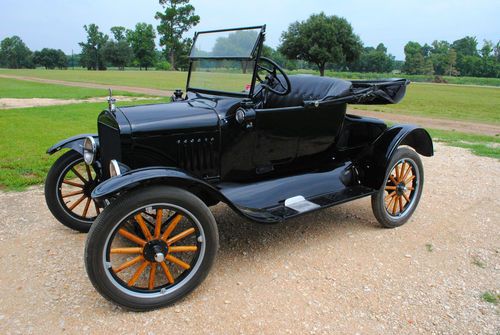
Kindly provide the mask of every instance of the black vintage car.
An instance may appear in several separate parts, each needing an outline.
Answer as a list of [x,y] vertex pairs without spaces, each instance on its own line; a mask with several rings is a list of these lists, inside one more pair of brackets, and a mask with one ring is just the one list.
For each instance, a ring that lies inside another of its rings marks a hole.
[[52,154],[64,148],[70,149],[57,160],[47,177],[46,196],[48,206],[56,218],[69,227],[81,231],[89,231],[85,253],[85,262],[88,275],[96,289],[106,298],[129,309],[144,310],[165,306],[186,295],[206,278],[219,246],[217,225],[209,207],[222,201],[243,217],[259,223],[282,223],[290,218],[370,195],[374,214],[383,227],[397,227],[409,220],[421,197],[424,178],[422,164],[418,154],[433,156],[433,143],[426,130],[410,125],[397,125],[389,128],[380,120],[346,114],[346,104],[394,104],[402,99],[409,83],[405,78],[370,81],[350,81],[306,75],[288,76],[277,63],[261,56],[266,26],[196,33],[191,51],[186,93],[176,90],[171,103],[117,108],[111,98],[108,108],[98,116],[98,135],[79,135],[58,143],[47,151]]

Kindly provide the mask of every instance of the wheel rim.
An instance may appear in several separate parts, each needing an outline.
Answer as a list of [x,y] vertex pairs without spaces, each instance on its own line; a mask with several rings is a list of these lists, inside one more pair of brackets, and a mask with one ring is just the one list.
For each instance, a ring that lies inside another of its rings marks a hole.
[[388,215],[394,218],[401,218],[406,216],[414,205],[417,193],[418,195],[420,176],[417,164],[412,159],[406,158],[405,159],[399,160],[392,168],[385,185],[384,194],[384,205]]
[[101,207],[91,197],[91,193],[98,183],[97,173],[93,166],[91,167],[84,163],[83,158],[79,158],[71,163],[64,169],[59,178],[57,184],[57,195],[59,202],[63,208],[69,215],[78,220],[86,222],[92,222],[101,213]]
[[115,225],[105,244],[103,258],[107,275],[113,285],[126,294],[143,298],[152,298],[162,296],[177,290],[192,278],[200,266],[205,250],[205,236],[202,226],[196,218],[186,210],[171,204],[156,204],[143,207],[130,213]]

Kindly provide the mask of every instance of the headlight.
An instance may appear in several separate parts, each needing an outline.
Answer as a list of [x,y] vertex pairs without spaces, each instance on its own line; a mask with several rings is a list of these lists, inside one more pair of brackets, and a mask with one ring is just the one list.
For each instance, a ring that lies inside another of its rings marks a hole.
[[83,154],[84,160],[87,165],[92,165],[95,161],[96,154],[97,148],[96,143],[93,137],[89,136],[85,138],[83,145]]
[[115,177],[121,175],[121,171],[118,162],[115,160],[111,160],[109,165],[109,169],[110,177]]

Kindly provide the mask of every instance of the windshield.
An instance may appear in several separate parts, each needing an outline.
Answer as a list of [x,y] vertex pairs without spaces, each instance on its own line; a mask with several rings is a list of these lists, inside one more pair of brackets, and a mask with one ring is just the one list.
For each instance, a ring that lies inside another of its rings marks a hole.
[[266,28],[262,27],[252,27],[239,29],[218,31],[201,32],[196,34],[194,43],[190,55],[190,70],[188,86],[188,90],[227,93],[242,95],[249,95],[252,90],[252,84],[254,79],[255,59],[261,43],[261,32]]
[[260,27],[255,29],[249,29],[226,31],[198,33],[190,55],[193,58],[229,57],[248,58],[252,58],[255,47],[258,41],[261,29]]

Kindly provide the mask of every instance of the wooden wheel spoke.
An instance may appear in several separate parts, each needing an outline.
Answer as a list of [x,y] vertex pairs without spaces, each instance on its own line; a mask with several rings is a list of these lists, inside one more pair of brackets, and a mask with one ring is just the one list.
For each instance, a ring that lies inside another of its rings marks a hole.
[[393,183],[395,185],[399,184],[398,183],[392,174],[389,176],[389,178]]
[[90,204],[92,200],[90,197],[88,199],[87,197],[87,202],[86,202],[84,210],[82,215],[85,219],[86,218]]
[[152,239],[152,236],[141,214],[139,213],[134,217],[136,221],[139,225],[143,234],[148,241]]
[[90,169],[90,168],[86,163],[85,165],[88,178],[89,181],[92,181],[93,180],[92,175]]
[[63,180],[63,183],[69,185],[80,188],[84,188],[85,185],[70,181],[71,180]]
[[142,254],[143,248],[137,247],[125,247],[123,248],[112,248],[110,251],[111,254]]
[[75,208],[87,197],[85,195],[81,195],[83,196],[81,197],[77,200],[69,207],[67,208],[72,211]]
[[154,233],[154,238],[157,239],[160,237],[162,223],[163,215],[163,210],[161,209],[157,209],[156,217],[156,221]]
[[161,238],[161,239],[166,240],[172,232],[176,227],[177,225],[181,220],[183,216],[179,214],[176,214],[172,219],[169,225],[162,235]]
[[407,202],[408,203],[410,203],[410,199],[406,193],[403,193],[403,196]]
[[129,286],[133,286],[149,264],[149,262],[145,261],[143,261],[143,262],[136,271],[128,283]]
[[386,185],[385,190],[396,190],[396,186],[387,186]]
[[408,184],[416,178],[416,176],[414,175],[404,181],[405,186],[406,185]]
[[412,191],[414,190],[414,187],[407,187],[407,190]]
[[185,269],[185,270],[190,269],[190,265],[183,261],[169,254],[164,258],[169,261]]
[[155,286],[155,280],[157,265],[156,263],[151,263],[150,265],[151,267],[149,275],[148,289],[151,290],[153,290]]
[[144,246],[147,242],[139,237],[122,228],[118,232],[120,235],[133,242],[141,246]]
[[385,197],[384,201],[385,200],[386,201],[390,199],[391,198],[396,195],[396,192],[394,191],[390,193]]
[[84,184],[87,184],[88,181],[73,167],[72,166],[71,170],[80,180],[84,182]]
[[169,248],[169,252],[172,253],[192,252],[194,252],[198,250],[198,247],[194,245],[190,246],[173,246]]
[[396,195],[395,199],[392,209],[392,214],[394,215],[396,214],[396,210],[398,203],[397,198],[398,198]]
[[141,255],[140,255],[120,265],[120,266],[115,269],[112,270],[116,273],[117,273],[139,262],[143,260],[143,256]]
[[407,179],[408,175],[412,169],[411,165],[408,162],[408,167],[403,176],[401,179],[403,181]]
[[398,198],[399,208],[399,212],[402,213],[403,211],[403,207],[404,209],[402,199],[404,197],[400,196]]
[[84,192],[83,190],[77,190],[79,191],[75,191],[62,195],[62,198],[65,198],[81,194],[85,193]]
[[166,241],[167,244],[170,245],[181,240],[195,232],[195,228],[190,228],[178,234],[171,238]]
[[400,178],[399,164],[398,163],[395,167],[396,178],[395,178],[398,182]]
[[160,265],[162,268],[166,276],[168,281],[170,284],[174,284],[174,279],[169,269],[167,264],[165,262],[161,262]]

